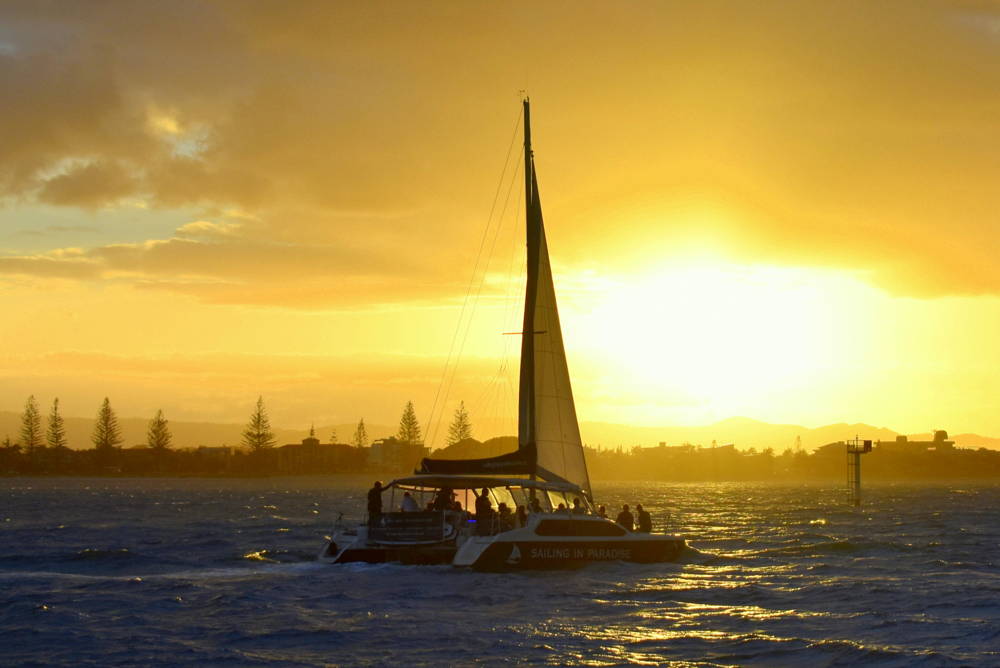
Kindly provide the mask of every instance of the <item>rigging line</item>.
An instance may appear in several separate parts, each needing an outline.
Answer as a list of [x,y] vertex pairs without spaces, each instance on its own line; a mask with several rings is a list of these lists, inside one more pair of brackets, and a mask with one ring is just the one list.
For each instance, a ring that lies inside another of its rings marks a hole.
[[[516,287],[521,284],[521,279],[524,275],[527,262],[526,254],[519,251],[521,245],[517,242],[522,237],[517,233],[520,229],[523,191],[519,190],[512,215],[514,219],[507,273],[507,291],[505,299],[505,313],[503,321],[506,329],[512,329],[520,325],[516,318],[518,307],[523,304],[523,294],[515,294]],[[512,357],[512,339],[504,338],[501,367],[502,375],[502,389],[500,400],[503,406],[498,413],[498,423],[501,429],[508,429],[516,433],[518,420],[517,412],[518,396]],[[516,277],[514,273],[515,262],[520,257]]]
[[485,399],[488,399],[488,394],[494,390],[499,384],[504,372],[503,362],[490,379],[486,386],[477,398],[474,405],[478,408],[479,406],[483,404]]
[[[494,234],[485,268],[481,275],[475,297],[472,303],[477,304],[481,296],[489,266],[489,260],[493,255],[502,225],[510,199],[511,192],[519,174],[520,166],[519,161],[515,166],[507,192]],[[457,360],[461,359],[472,323],[472,316],[470,312],[455,363],[452,368],[450,378],[447,383],[438,421],[434,433],[435,438],[444,416],[444,405],[448,400],[457,370],[458,365]]]
[[[503,322],[506,329],[512,330],[516,324],[515,316],[518,306],[524,300],[513,295],[515,285],[513,273],[515,258],[520,257],[520,265],[517,278],[520,279],[524,274],[527,262],[526,253],[518,253],[518,230],[516,229],[512,237],[512,243],[508,268],[506,303],[506,309]],[[520,221],[520,214],[522,194],[519,190],[514,210],[515,229]],[[504,343],[503,354],[505,361],[510,353],[511,340],[507,339]]]
[[[514,270],[516,258],[520,258],[518,278],[523,275],[527,259],[524,253],[520,253],[518,241],[521,237],[518,233],[520,229],[521,215],[520,216],[523,193],[519,188],[511,215],[512,219],[510,248],[508,254],[506,288],[504,299],[504,315],[502,321],[505,329],[512,329],[518,324],[513,321],[518,306],[523,301],[515,295],[515,281]],[[497,397],[498,407],[496,421],[499,429],[508,429],[508,423],[516,424],[516,411],[510,410],[517,405],[516,391],[512,391],[511,364],[511,353],[512,339],[504,338],[501,353],[501,362],[497,373],[499,377]]]
[[[521,123],[521,114],[520,109],[517,114],[510,142],[487,221],[464,299],[456,329],[453,335],[445,365],[432,405],[429,418],[428,428],[433,420],[441,389],[444,383],[462,321],[465,315],[475,278],[492,221],[501,190]],[[430,444],[431,448],[434,442],[432,438]]]
[[[479,304],[489,267],[490,260],[493,256],[502,225],[509,203],[514,184],[518,178],[520,167],[519,162],[515,167],[498,221],[490,248],[485,269],[480,276],[479,283],[473,304]],[[470,315],[463,335],[455,365],[451,368],[451,375],[446,385],[443,403],[447,403],[451,390],[458,367],[457,360],[461,358],[472,324],[472,319]],[[440,423],[443,419],[444,409],[442,404]]]

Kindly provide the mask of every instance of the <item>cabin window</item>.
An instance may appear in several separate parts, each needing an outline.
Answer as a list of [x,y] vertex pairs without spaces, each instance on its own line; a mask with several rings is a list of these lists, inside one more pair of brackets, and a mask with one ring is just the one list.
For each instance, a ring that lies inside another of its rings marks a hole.
[[623,536],[626,532],[623,528],[611,522],[600,520],[566,519],[547,519],[539,522],[535,531],[536,535],[549,536]]

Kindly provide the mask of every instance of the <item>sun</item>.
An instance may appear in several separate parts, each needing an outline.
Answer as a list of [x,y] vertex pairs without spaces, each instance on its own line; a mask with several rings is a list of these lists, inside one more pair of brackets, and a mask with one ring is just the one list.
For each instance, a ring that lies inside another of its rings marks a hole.
[[834,371],[852,344],[843,338],[850,280],[811,269],[730,264],[725,262],[701,263],[672,262],[642,274],[627,276],[604,287],[598,305],[588,313],[577,315],[582,321],[572,330],[583,338],[578,342],[591,362],[597,360],[609,380],[616,375],[622,393],[658,393],[700,408],[689,419],[710,419],[745,413],[759,403],[797,387],[808,387]]

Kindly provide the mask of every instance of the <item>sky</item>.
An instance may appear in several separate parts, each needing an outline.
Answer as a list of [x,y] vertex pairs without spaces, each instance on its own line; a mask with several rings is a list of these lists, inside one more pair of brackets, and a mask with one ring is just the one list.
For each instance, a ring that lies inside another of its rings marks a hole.
[[531,96],[535,158],[579,419],[643,425],[704,424],[734,416],[810,426],[860,421],[905,432],[948,431],[1000,435],[1000,224],[1000,3],[980,1],[796,2],[185,2],[170,2],[4,2],[0,10],[0,410],[20,410],[29,394],[45,406],[57,395],[66,415],[92,416],[107,395],[120,415],[243,422],[262,394],[276,424],[292,427],[357,421],[394,424],[408,399],[439,442],[459,400],[484,431],[514,433],[517,341],[524,247],[518,160],[522,90]]

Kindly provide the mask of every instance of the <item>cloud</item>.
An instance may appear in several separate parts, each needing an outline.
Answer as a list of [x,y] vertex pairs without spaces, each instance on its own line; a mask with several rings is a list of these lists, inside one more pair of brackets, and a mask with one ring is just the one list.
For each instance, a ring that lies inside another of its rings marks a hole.
[[180,237],[184,237],[210,239],[223,239],[235,236],[239,232],[240,225],[233,223],[217,223],[210,221],[194,221],[183,225],[176,230],[176,235]]
[[207,303],[281,307],[301,309],[342,307],[448,299],[461,292],[466,276],[458,280],[448,268],[429,266],[429,257],[389,257],[376,246],[358,239],[347,239],[339,243],[305,244],[254,238],[243,233],[243,224],[198,220],[181,226],[172,238],[133,243],[110,244],[87,249],[75,248],[56,249],[44,255],[0,257],[0,275],[128,282],[140,289],[191,295]]
[[31,276],[43,278],[80,279],[96,279],[102,275],[102,270],[99,264],[91,261],[79,259],[64,259],[55,257],[37,256],[30,257],[0,257],[0,275]]
[[[745,262],[811,263],[862,271],[885,288],[906,295],[1000,294],[1000,268],[987,251],[1000,245],[997,225],[1000,136],[993,121],[1000,97],[995,4],[978,2],[772,2],[765,6],[712,2],[628,4],[576,3],[572,9],[518,2],[497,6],[297,3],[179,2],[157,4],[110,2],[79,8],[58,3],[18,2],[4,4],[0,78],[6,97],[0,120],[0,197],[95,210],[139,196],[156,208],[239,209],[249,217],[242,229],[183,226],[174,238],[146,246],[94,248],[91,259],[112,271],[135,272],[159,286],[187,286],[210,299],[234,300],[273,279],[304,295],[312,289],[297,281],[292,255],[300,252],[305,276],[377,276],[391,284],[405,267],[429,285],[447,284],[445,265],[476,247],[527,71],[536,103],[536,151],[548,222],[560,253],[572,261],[626,265],[638,256],[667,257],[680,245],[710,244]],[[698,210],[726,214],[720,221],[685,214]],[[190,276],[209,276],[214,282],[191,288]],[[279,294],[278,282],[260,292]]]
[[65,173],[42,182],[37,198],[43,203],[66,206],[76,206],[84,208],[94,208],[113,203],[137,193],[139,182],[122,163],[99,161],[80,166]]

